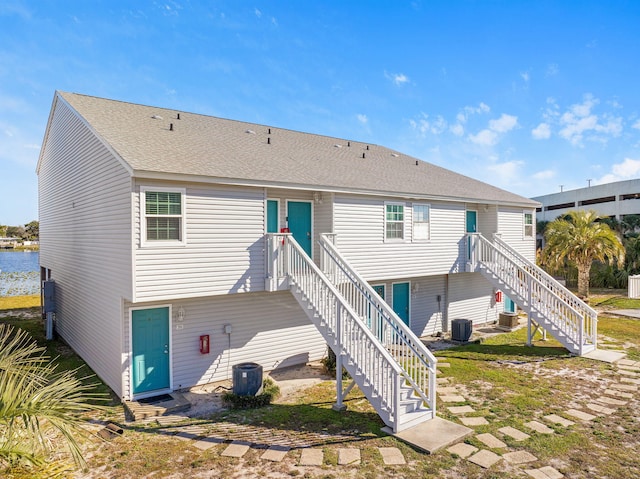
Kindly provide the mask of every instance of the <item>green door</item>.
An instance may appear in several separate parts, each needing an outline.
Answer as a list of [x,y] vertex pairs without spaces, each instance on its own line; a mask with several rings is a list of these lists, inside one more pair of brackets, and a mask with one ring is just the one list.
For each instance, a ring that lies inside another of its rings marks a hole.
[[505,294],[504,299],[504,311],[507,312],[515,313],[516,311],[516,306],[513,300],[512,300],[507,296]]
[[301,246],[308,255],[312,258],[312,223],[311,202],[305,202],[289,201],[287,205],[287,213],[288,227],[293,237]]
[[466,213],[466,232],[469,233],[476,233],[477,231],[477,211],[471,210],[467,210]]
[[134,394],[138,394],[151,391],[170,388],[169,371],[169,307],[132,310],[132,348],[133,358],[132,385]]
[[[381,341],[384,335],[385,323],[382,315],[378,309],[371,306],[369,308],[368,320],[367,324],[375,336]],[[385,285],[384,284],[380,285],[373,285],[372,288],[384,301],[385,297]]]
[[409,282],[403,283],[393,283],[393,303],[392,307],[395,313],[402,319],[405,324],[409,325],[409,303],[410,299],[409,292]]
[[[466,210],[466,233],[477,233],[477,211],[471,210]],[[467,259],[471,259],[471,241],[467,237]]]
[[267,233],[278,233],[278,200],[267,200],[267,222],[266,220],[267,228]]

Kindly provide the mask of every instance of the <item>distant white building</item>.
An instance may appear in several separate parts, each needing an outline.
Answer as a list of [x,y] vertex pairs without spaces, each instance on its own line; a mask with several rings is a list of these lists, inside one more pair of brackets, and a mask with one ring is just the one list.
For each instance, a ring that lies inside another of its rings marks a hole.
[[601,216],[607,216],[614,217],[619,220],[628,215],[640,215],[640,179],[636,179],[598,185],[550,194],[531,198],[542,204],[537,209],[536,217],[538,221],[551,221],[571,210],[594,210]]

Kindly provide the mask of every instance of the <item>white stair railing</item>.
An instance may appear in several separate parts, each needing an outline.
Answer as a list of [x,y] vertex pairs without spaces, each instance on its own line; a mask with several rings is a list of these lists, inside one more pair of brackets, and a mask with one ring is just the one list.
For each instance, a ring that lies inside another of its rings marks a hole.
[[474,233],[467,235],[471,245],[471,263],[490,274],[494,275],[502,283],[509,294],[515,295],[514,300],[520,299],[521,304],[525,310],[550,324],[575,345],[576,353],[582,354],[585,346],[597,347],[597,313],[585,305],[587,310],[579,306],[582,302],[576,297],[571,299],[572,294],[539,268],[500,240],[498,247],[480,234]]
[[534,277],[561,298],[574,309],[580,312],[587,320],[586,328],[588,336],[591,336],[592,325],[597,324],[598,313],[559,282],[536,264],[525,257],[502,240],[498,235],[494,234],[494,244],[498,249],[531,272]]
[[399,364],[366,326],[343,296],[309,257],[291,235],[274,233],[267,235],[269,266],[268,277],[278,278],[287,277],[290,288],[303,307],[306,307],[309,316],[335,353],[342,356],[344,366],[378,412],[385,423],[397,433],[401,428],[400,407],[402,382],[406,379]]
[[402,368],[404,375],[415,391],[435,414],[436,403],[436,375],[437,359],[393,310],[357,272],[338,251],[334,244],[334,235],[323,234],[320,239],[321,263],[322,270],[352,307],[364,324],[366,324],[373,334],[389,351]]

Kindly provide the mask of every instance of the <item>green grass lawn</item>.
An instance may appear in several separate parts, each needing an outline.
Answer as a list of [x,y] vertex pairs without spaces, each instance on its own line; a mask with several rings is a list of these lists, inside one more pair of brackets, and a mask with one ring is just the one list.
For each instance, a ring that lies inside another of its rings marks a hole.
[[[325,381],[265,407],[253,410],[229,410],[191,421],[217,431],[220,423],[238,427],[253,426],[269,431],[272,435],[297,437],[305,433],[311,433],[325,453],[325,465],[319,468],[301,468],[297,466],[300,449],[291,450],[282,464],[260,460],[261,450],[253,449],[241,460],[220,456],[223,444],[203,452],[165,433],[162,427],[125,424],[125,435],[108,443],[95,440],[86,443],[90,470],[84,478],[191,477],[230,477],[244,474],[249,477],[360,478],[500,478],[525,477],[520,467],[508,465],[504,460],[487,471],[444,451],[426,455],[381,432],[382,422],[357,387],[346,397],[347,411],[339,414],[330,408],[335,401],[335,381]],[[597,478],[635,479],[640,476],[640,422],[636,420],[639,395],[611,415],[600,416],[592,422],[568,427],[552,426],[556,433],[548,436],[531,433],[531,439],[519,443],[501,435],[497,430],[505,425],[528,431],[524,423],[551,413],[562,415],[567,408],[595,399],[615,376],[613,365],[572,356],[554,340],[543,341],[537,336],[532,347],[526,346],[526,330],[521,330],[492,337],[479,344],[471,344],[437,352],[440,361],[451,363],[441,371],[470,401],[477,415],[483,415],[490,424],[474,428],[477,433],[489,432],[499,437],[513,450],[526,450],[539,458],[531,467],[541,467],[550,463],[569,478]],[[80,368],[78,374],[83,377],[91,374],[91,370],[60,340],[44,342],[42,319],[21,319],[18,310],[29,304],[26,299],[15,302],[16,314],[0,320],[28,330],[42,343],[63,368]],[[632,358],[640,359],[640,321],[603,316],[599,320],[599,333],[607,338],[607,346],[627,350]],[[402,466],[384,466],[376,447],[398,446],[409,463]],[[348,467],[336,465],[338,447],[358,447],[362,454],[362,464]],[[457,422],[457,418],[448,412],[447,405],[438,402],[439,416]],[[111,418],[120,417],[121,406],[113,405]],[[474,436],[466,441],[477,447],[485,448]],[[342,438],[336,442],[332,434]]]

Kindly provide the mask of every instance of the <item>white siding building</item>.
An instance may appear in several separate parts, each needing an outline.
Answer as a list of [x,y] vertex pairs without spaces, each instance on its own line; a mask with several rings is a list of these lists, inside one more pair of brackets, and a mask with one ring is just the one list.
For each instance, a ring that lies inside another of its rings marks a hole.
[[[55,93],[38,166],[40,216],[41,266],[46,277],[56,281],[57,331],[122,399],[131,400],[229,378],[234,364],[253,360],[268,370],[319,359],[325,354],[327,341],[345,355],[347,346],[331,342],[337,332],[325,331],[315,320],[330,300],[340,304],[365,342],[389,362],[380,322],[376,323],[374,312],[393,332],[394,342],[413,338],[448,330],[454,319],[467,319],[478,325],[495,321],[503,305],[494,296],[501,282],[481,268],[472,238],[500,238],[523,262],[535,258],[535,202],[380,146],[69,93]],[[322,264],[329,237],[356,284],[363,277],[358,300],[349,296],[335,266]],[[373,391],[370,398],[382,398],[376,407],[387,424],[400,428],[380,390]],[[435,404],[433,376],[425,393],[424,403]],[[303,287],[302,267],[317,279]],[[325,293],[313,300],[310,289],[323,285]],[[434,360],[428,351],[422,354],[435,375]],[[514,300],[526,298],[513,287]],[[201,348],[201,338],[207,336],[209,348]],[[399,371],[394,363],[389,375]]]

